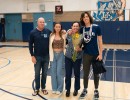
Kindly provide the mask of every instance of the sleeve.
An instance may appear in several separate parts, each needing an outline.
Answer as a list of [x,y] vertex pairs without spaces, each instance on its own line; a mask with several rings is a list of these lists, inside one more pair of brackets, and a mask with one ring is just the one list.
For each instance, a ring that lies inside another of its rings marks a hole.
[[52,31],[48,29],[49,35],[50,37],[50,35],[52,32]]
[[49,51],[50,61],[53,61],[54,56],[53,52],[52,43],[54,39],[54,35],[50,34],[49,41]]
[[[65,37],[66,41],[66,46],[68,43],[68,33],[66,33],[66,39]],[[68,32],[68,31],[67,30],[67,32]]]
[[45,30],[45,34],[46,32],[50,37],[50,34],[53,32],[49,29],[45,28],[44,32]]
[[[50,33],[49,40],[49,56],[51,57],[51,52],[52,48],[51,43],[51,35]],[[51,58],[49,59],[51,60]]]
[[82,35],[83,33],[83,27],[81,27],[79,31]]
[[33,48],[34,40],[33,34],[34,33],[30,32],[29,41],[29,49],[31,56],[34,56]]
[[80,42],[80,45],[78,46],[82,47],[83,50],[84,48],[84,43],[85,45],[83,34],[83,27],[81,27],[79,31],[80,33],[81,35],[82,33],[82,38]]
[[68,32],[66,35],[66,46],[68,43]]
[[97,35],[100,36],[102,35],[100,26],[97,26]]

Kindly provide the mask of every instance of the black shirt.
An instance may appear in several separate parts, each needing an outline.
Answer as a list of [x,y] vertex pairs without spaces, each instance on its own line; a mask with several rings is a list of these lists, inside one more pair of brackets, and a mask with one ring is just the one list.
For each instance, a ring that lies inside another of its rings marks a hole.
[[47,55],[49,55],[49,37],[51,33],[51,31],[49,29],[45,28],[41,31],[40,32],[37,28],[35,29],[30,32],[29,43],[29,49],[31,56],[38,56],[43,57]]

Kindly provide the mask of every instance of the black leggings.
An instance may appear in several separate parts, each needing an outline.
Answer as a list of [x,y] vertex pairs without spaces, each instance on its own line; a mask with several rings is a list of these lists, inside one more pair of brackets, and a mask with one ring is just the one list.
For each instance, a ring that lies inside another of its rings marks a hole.
[[[84,88],[88,88],[88,78],[90,70],[90,69],[92,62],[93,59],[97,57],[96,56],[88,55],[89,54],[84,54],[83,57],[83,64],[84,78],[83,76],[84,80]],[[97,89],[99,84],[99,74],[94,74],[94,81],[95,89]]]

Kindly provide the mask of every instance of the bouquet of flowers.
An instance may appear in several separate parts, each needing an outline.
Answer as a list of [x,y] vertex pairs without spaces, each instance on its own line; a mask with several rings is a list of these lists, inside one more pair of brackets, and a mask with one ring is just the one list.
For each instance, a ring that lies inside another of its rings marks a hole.
[[81,44],[82,34],[77,33],[73,33],[72,36],[72,41],[74,49],[73,55],[72,56],[72,60],[75,62],[77,58],[77,51],[76,50],[77,46],[80,46]]

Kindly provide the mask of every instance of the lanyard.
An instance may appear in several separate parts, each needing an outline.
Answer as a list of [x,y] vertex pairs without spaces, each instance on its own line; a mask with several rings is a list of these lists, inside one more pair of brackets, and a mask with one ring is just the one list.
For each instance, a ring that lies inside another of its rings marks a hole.
[[92,30],[92,25],[91,23],[90,29],[87,35],[90,37],[88,38],[89,37],[85,38],[85,32],[86,34],[85,30],[85,26],[83,29],[83,32],[84,42],[87,43],[91,40]]

